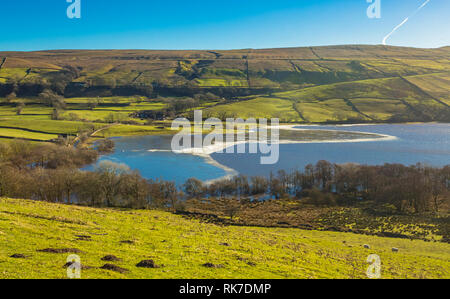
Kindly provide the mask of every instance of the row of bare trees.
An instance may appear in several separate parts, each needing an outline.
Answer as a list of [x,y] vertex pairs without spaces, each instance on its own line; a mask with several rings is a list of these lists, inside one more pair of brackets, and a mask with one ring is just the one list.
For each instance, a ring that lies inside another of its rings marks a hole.
[[75,204],[97,207],[121,207],[142,209],[151,207],[158,208],[178,209],[180,203],[178,199],[182,197],[174,183],[161,181],[153,181],[144,179],[138,172],[131,171],[125,166],[108,161],[104,161],[93,171],[82,171],[72,168],[47,169],[38,167],[25,171],[12,167],[0,166],[0,197],[25,198],[56,203]]
[[293,171],[289,173],[285,171],[280,171],[275,175],[271,174],[270,177],[247,177],[242,175],[229,179],[220,180],[205,186],[200,180],[190,179],[183,185],[183,192],[190,198],[215,197],[233,197],[238,199],[249,198],[272,198],[276,199],[287,198],[299,199],[317,205],[350,204],[366,201],[371,201],[378,205],[392,205],[400,212],[411,211],[417,213],[429,211],[439,211],[441,207],[450,205],[450,165],[440,168],[436,168],[421,164],[408,167],[400,164],[387,164],[380,166],[372,166],[351,164],[337,165],[324,161],[320,161],[315,165],[307,165],[303,171]]

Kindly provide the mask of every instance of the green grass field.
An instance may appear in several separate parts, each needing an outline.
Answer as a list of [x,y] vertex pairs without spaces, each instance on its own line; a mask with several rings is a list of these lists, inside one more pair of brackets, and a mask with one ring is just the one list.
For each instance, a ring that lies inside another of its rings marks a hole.
[[55,139],[59,136],[55,134],[46,134],[42,133],[32,132],[16,129],[9,129],[1,128],[0,131],[0,137],[18,138],[22,139],[26,139],[43,141],[47,141]]
[[226,105],[218,105],[214,107],[206,109],[206,111],[211,113],[215,116],[225,113],[237,116],[244,118],[280,118],[281,121],[286,122],[298,122],[302,121],[298,114],[293,109],[293,105],[292,101],[275,98],[265,98],[259,97],[259,98]]
[[[278,117],[283,122],[301,122],[314,123],[337,122],[384,122],[389,121],[395,117],[400,117],[405,121],[435,119],[442,121],[450,121],[450,109],[448,105],[450,98],[450,86],[447,81],[446,75],[438,74],[439,75],[416,76],[402,78],[373,79],[350,82],[328,84],[284,92],[275,93],[270,96],[218,106],[208,109],[216,114],[221,111],[225,111],[239,117],[245,118],[252,117]],[[424,112],[428,114],[428,118],[424,118]]]
[[324,101],[299,102],[295,104],[297,109],[302,115],[305,119],[311,122],[323,122],[332,121],[347,120],[351,118],[355,119],[359,117],[363,120],[366,120],[366,118],[358,113],[352,110],[352,108],[348,106],[344,100],[340,99],[332,99]]
[[109,129],[102,131],[101,135],[105,137],[123,136],[140,135],[145,135],[166,134],[170,135],[175,133],[170,128],[155,126],[149,126],[127,125],[117,125],[109,128]]
[[[37,119],[29,118],[22,116],[17,117],[6,118],[0,119],[0,126],[7,127],[13,127],[21,129],[28,129],[50,134],[76,134],[80,129],[87,128],[92,126],[97,129],[102,127],[105,125],[92,123],[87,123],[72,121],[59,121],[48,119]],[[1,129],[0,132],[1,135]]]
[[359,111],[372,118],[373,119],[382,121],[387,120],[397,114],[401,114],[408,110],[408,107],[403,104],[400,100],[378,99],[362,98],[360,99],[356,98],[351,100],[351,101]]
[[[136,125],[121,124],[104,131],[98,135],[107,137],[120,136],[154,134],[166,134],[171,132],[158,126],[152,126],[144,125],[146,121],[130,117],[131,112],[143,110],[159,110],[164,108],[166,104],[159,102],[152,102],[147,100],[143,102],[134,102],[138,97],[105,97],[103,98],[75,98],[65,99],[67,106],[66,110],[61,110],[60,115],[61,120],[52,120],[51,115],[54,109],[39,103],[39,98],[22,98],[13,100],[11,104],[0,106],[0,138],[2,137],[26,139],[35,141],[40,140],[45,141],[57,138],[60,135],[76,135],[79,131],[92,128],[97,129],[103,128],[113,121],[133,121]],[[19,116],[16,112],[16,102],[22,102],[26,104]],[[87,106],[90,101],[97,101],[103,104],[89,110]],[[27,132],[23,130],[31,130],[37,132]],[[117,107],[118,103],[126,105]]]
[[216,86],[225,87],[248,87],[248,84],[246,80],[226,79],[218,78],[214,78],[208,79],[210,78],[206,78],[204,79],[197,79],[196,83],[197,82],[199,86],[204,87],[218,87]]
[[[47,253],[38,250],[50,248],[57,249],[74,248],[80,250],[81,264],[93,268],[82,270],[82,278],[265,278],[366,278],[366,270],[369,265],[366,261],[369,254],[376,254],[381,257],[382,267],[381,272],[382,278],[450,278],[450,245],[445,243],[435,243],[376,237],[346,233],[307,231],[297,229],[221,226],[190,220],[166,212],[154,211],[103,209],[87,208],[13,199],[0,199],[0,278],[67,278],[64,266],[69,253]],[[124,274],[98,268],[107,263],[111,263],[130,271]],[[152,269],[135,267],[138,262],[151,259],[161,268]],[[100,259],[107,255],[114,255],[122,260],[115,262],[106,262]],[[204,267],[204,263],[211,263],[218,266],[214,268]],[[23,254],[26,258],[10,258],[14,254]],[[391,252],[393,247],[400,248],[398,253]],[[364,244],[370,245],[371,249],[364,249]]]

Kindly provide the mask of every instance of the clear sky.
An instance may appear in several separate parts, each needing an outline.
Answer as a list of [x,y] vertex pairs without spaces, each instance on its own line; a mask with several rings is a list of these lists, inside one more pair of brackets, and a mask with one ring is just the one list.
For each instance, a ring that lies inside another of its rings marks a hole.
[[[66,10],[69,5],[65,0],[0,0],[0,51],[16,50],[71,49],[230,49],[286,47],[349,44],[381,44],[383,38],[407,17],[413,13],[425,0],[381,0],[381,19],[368,19],[366,12],[368,5],[367,0],[165,0],[81,0],[81,19],[69,19],[66,14]],[[430,48],[450,45],[450,0],[431,0],[426,6],[393,34],[387,41],[388,45],[408,46]]]

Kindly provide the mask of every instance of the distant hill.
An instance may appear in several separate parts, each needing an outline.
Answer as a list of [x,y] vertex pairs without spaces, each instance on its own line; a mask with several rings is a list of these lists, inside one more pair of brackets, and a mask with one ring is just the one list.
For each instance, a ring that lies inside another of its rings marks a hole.
[[0,97],[5,96],[15,90],[18,96],[35,96],[48,87],[67,97],[126,96],[135,94],[149,96],[192,96],[199,93],[211,92],[229,100],[238,101],[210,108],[211,113],[219,111],[246,117],[278,117],[287,122],[374,122],[397,121],[450,121],[450,47],[434,49],[424,49],[386,46],[347,45],[345,46],[307,47],[300,48],[197,51],[97,50],[63,50],[28,52],[0,52]]
[[[81,273],[83,279],[129,278],[168,279],[279,279],[344,278],[363,279],[370,264],[366,262],[369,254],[378,254],[382,261],[382,278],[388,279],[411,278],[435,278],[448,279],[450,275],[450,245],[445,243],[381,237],[338,232],[314,231],[291,228],[272,228],[224,226],[187,219],[181,216],[154,210],[135,210],[97,209],[25,200],[0,198],[0,246],[1,278],[16,279],[67,279],[67,257],[73,253],[79,254],[83,267]],[[148,268],[136,266],[142,261],[151,259],[156,268]],[[364,248],[365,244],[372,246],[370,250]],[[393,247],[398,248],[400,252],[392,252]],[[105,263],[116,266],[105,267]]]

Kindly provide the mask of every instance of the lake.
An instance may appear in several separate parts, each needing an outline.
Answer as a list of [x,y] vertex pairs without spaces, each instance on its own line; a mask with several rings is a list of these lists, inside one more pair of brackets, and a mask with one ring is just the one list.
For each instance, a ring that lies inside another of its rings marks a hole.
[[205,157],[188,154],[176,154],[171,152],[170,147],[172,136],[139,136],[115,138],[116,148],[114,153],[100,158],[100,160],[109,160],[120,163],[125,163],[132,169],[137,169],[146,178],[158,178],[173,181],[180,185],[188,178],[195,177],[204,181],[212,180],[239,173],[250,176],[260,175],[265,176],[282,169],[287,170],[302,169],[309,163],[315,163],[320,160],[325,160],[335,163],[346,163],[350,162],[373,165],[388,163],[399,163],[407,165],[412,165],[420,162],[435,166],[441,166],[450,164],[450,124],[392,124],[337,126],[298,126],[294,128],[305,129],[373,133],[393,136],[397,138],[377,140],[366,142],[356,142],[352,141],[340,143],[320,142],[285,144],[280,144],[280,158],[277,164],[271,165],[260,165],[260,154],[236,154],[214,153],[210,156]]

